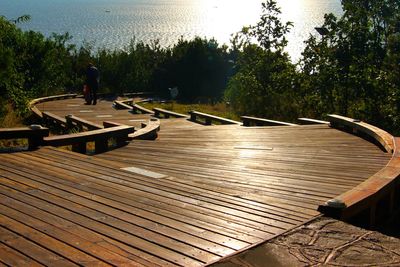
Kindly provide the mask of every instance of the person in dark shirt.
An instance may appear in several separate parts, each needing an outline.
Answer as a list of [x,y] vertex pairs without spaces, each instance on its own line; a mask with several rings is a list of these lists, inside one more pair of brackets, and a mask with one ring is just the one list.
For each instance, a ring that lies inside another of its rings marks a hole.
[[87,68],[86,77],[86,83],[89,88],[90,96],[88,103],[89,104],[91,104],[96,105],[97,101],[97,92],[99,84],[99,72],[97,68],[92,64],[94,63],[89,63]]

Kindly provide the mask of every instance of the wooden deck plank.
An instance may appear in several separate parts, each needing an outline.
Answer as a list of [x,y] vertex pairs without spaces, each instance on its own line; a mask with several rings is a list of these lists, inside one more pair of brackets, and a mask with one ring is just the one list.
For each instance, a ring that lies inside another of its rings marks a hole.
[[[16,250],[2,243],[0,243],[0,263],[4,264],[4,266],[33,266],[31,267],[45,266],[41,264],[28,257]],[[0,228],[0,235],[2,239],[6,236],[7,232],[2,228]],[[8,232],[8,234],[11,234],[11,232]],[[8,237],[11,237],[11,235],[8,235]]]
[[69,231],[73,234],[78,234],[94,244],[98,245],[136,262],[130,262],[130,265],[137,266],[167,266],[171,265],[170,263],[156,259],[153,256],[127,246],[119,241],[108,237],[90,229],[91,228],[85,228],[85,224],[79,223],[79,217],[74,212],[57,205],[52,205],[52,203],[40,198],[33,196],[30,194],[25,194],[21,188],[22,185],[17,186],[14,184],[14,189],[0,184],[0,192],[5,195],[29,206],[33,205],[37,213],[44,217],[51,217],[53,223],[62,221],[72,224],[64,230]]
[[[26,225],[24,221],[28,216],[23,217],[22,222],[18,220],[18,215],[15,210],[7,208],[4,206],[0,206],[0,212],[4,215],[0,217],[0,222],[3,231],[6,235],[5,238],[10,246],[14,245],[17,249],[24,250],[24,253],[30,257],[35,259],[45,265],[54,266],[74,266],[88,264],[94,264],[100,266],[110,266],[103,262],[77,250],[33,228]],[[19,236],[12,233],[17,232]]]
[[[88,254],[112,265],[117,265],[128,264],[138,266],[144,266],[136,263],[129,259],[131,255],[128,254],[117,247],[103,241],[100,235],[87,231],[86,228],[78,227],[70,221],[49,213],[46,209],[52,209],[49,206],[39,202],[31,198],[31,203],[23,202],[28,196],[25,195],[18,200],[10,196],[22,195],[14,191],[12,195],[8,190],[8,196],[3,194],[0,199],[0,203],[11,208],[31,216],[24,220],[24,223],[28,223],[29,225],[46,232],[47,234]],[[98,245],[96,247],[92,246],[94,242]],[[34,202],[36,206],[31,206]],[[139,258],[135,258],[135,260],[139,260]]]
[[[0,211],[13,219],[28,225],[33,228],[65,244],[74,248],[87,255],[100,260],[101,264],[106,263],[113,265],[127,264],[131,262],[124,257],[122,257],[99,246],[94,247],[92,242],[87,241],[79,236],[67,232],[62,229],[70,226],[71,225],[59,225],[55,226],[43,220],[44,218],[37,219],[34,214],[30,213],[27,205],[19,205],[18,202],[13,201],[12,205],[8,206],[4,204],[6,199],[2,199],[1,202],[5,206],[0,207]],[[91,262],[95,264],[95,261]]]
[[[185,265],[189,265],[193,266],[202,264],[199,261],[186,257],[178,252],[173,251],[174,247],[165,247],[165,244],[161,243],[157,244],[146,240],[147,236],[140,237],[135,235],[141,234],[134,231],[133,227],[128,223],[124,223],[102,213],[79,204],[66,200],[66,198],[72,198],[71,194],[65,193],[61,190],[58,190],[49,186],[35,182],[21,176],[8,175],[10,180],[14,181],[13,189],[23,190],[19,184],[19,183],[30,188],[23,191],[28,194],[44,200],[50,201],[55,205],[60,205],[66,207],[73,212],[74,218],[70,217],[75,223],[83,225],[112,238],[117,239],[134,247],[139,247],[146,252],[157,256],[170,262],[185,266]],[[37,191],[31,190],[39,187],[44,191]],[[60,196],[54,196],[55,192]],[[46,192],[51,192],[51,194]]]
[[[204,191],[200,192],[195,195],[195,190],[189,189],[189,186],[186,187],[185,190],[179,190],[173,189],[181,186],[178,184],[170,184],[164,180],[165,181],[151,180],[144,178],[142,178],[139,182],[139,179],[135,181],[136,184],[140,183],[144,185],[149,187],[154,186],[162,186],[166,189],[177,194],[183,194],[189,197],[190,196],[194,197],[197,199],[207,201],[211,201],[214,203],[220,203],[221,206],[225,206],[248,212],[251,214],[258,214],[261,216],[265,216],[265,213],[260,213],[262,212],[257,213],[257,210],[247,208],[244,204],[236,205],[230,204],[224,200],[216,200],[215,197],[208,199],[202,196]],[[96,168],[98,175],[104,175],[111,172],[108,168],[108,170],[104,168],[104,172],[102,173],[99,172],[99,168],[103,168],[101,166],[97,166]],[[62,164],[69,166],[72,169],[77,162],[70,163],[71,165],[67,164],[63,159]],[[291,221],[289,218],[288,222],[296,224],[300,221],[298,220]],[[52,159],[52,163],[54,163],[56,159]],[[188,192],[192,194],[188,194]]]
[[[231,213],[225,213],[217,209],[211,210],[207,207],[213,205],[206,203],[199,205],[198,202],[186,197],[180,196],[153,188],[148,188],[145,186],[139,186],[131,182],[131,188],[124,188],[124,186],[113,185],[112,183],[107,183],[108,189],[111,190],[110,186],[121,190],[116,190],[120,196],[125,191],[126,197],[134,197],[141,196],[145,199],[152,199],[153,201],[164,202],[164,203],[178,207],[185,207],[186,209],[190,209],[201,214],[210,214],[216,217],[220,217],[228,219],[232,222],[235,222],[240,225],[246,225],[251,228],[251,232],[260,232],[257,234],[264,234],[279,231],[278,229],[283,229],[282,225],[274,227],[261,223],[262,218],[254,216],[251,218],[247,218],[238,211],[232,209]],[[66,183],[65,178],[69,178],[67,175],[63,175],[59,180],[52,182],[52,186],[61,187],[61,184]],[[57,172],[47,171],[52,174],[45,181],[47,184],[53,177],[57,177]],[[75,185],[72,183],[68,183],[69,188],[62,187],[65,190],[71,190],[70,187]],[[19,166],[19,169],[28,169],[28,167]],[[35,180],[42,180],[41,178],[34,176]],[[32,166],[33,162],[29,162],[29,165]],[[19,164],[16,160],[13,164]],[[12,170],[13,174],[18,171]],[[32,181],[27,181],[30,183],[35,183]],[[93,185],[90,181],[88,184]],[[108,178],[107,176],[101,178]],[[45,167],[49,169],[49,166]]]
[[[0,200],[12,217],[19,220],[31,213],[25,225],[43,231],[44,225],[50,225],[49,236],[59,234],[64,246],[69,244],[78,237],[84,241],[78,248],[83,253],[97,257],[105,262],[112,263],[113,255],[146,266],[167,266],[172,265],[191,266],[202,265],[288,230],[318,215],[318,205],[360,184],[388,163],[390,156],[371,143],[356,136],[322,125],[261,127],[248,128],[237,125],[205,126],[181,119],[161,119],[161,129],[155,141],[134,140],[126,146],[92,157],[52,148],[42,148],[37,151],[0,155],[0,194],[5,198]],[[37,108],[63,117],[69,113],[99,125],[105,120],[137,127],[150,119],[150,115],[136,114],[110,108],[113,100],[101,99],[96,106],[83,106],[83,99],[68,99],[37,104]],[[90,250],[90,244],[109,253],[99,255]],[[146,175],[146,170],[163,174],[157,178]],[[133,173],[120,168],[133,167],[143,171]],[[26,255],[7,244],[3,244],[19,253]],[[42,225],[38,221],[48,223]]]
[[[148,207],[148,205],[147,201],[148,203],[147,199],[145,205],[141,206],[144,207]],[[135,203],[143,202],[143,200],[138,200],[139,202],[134,201],[136,202],[132,202]],[[171,208],[171,206],[167,204],[165,204],[165,207],[167,207]],[[91,197],[91,195],[89,192],[88,197]],[[176,212],[174,209],[173,207],[171,211],[175,211]],[[221,229],[217,229],[220,231],[222,231],[222,227]],[[173,216],[176,216],[176,214],[173,214]],[[156,203],[156,207],[157,205],[159,203]],[[197,213],[193,213],[196,214],[197,216]],[[197,222],[197,220],[194,221]],[[221,220],[220,224],[222,222]],[[233,223],[229,224],[232,225],[232,224]],[[162,205],[161,206],[162,208]]]

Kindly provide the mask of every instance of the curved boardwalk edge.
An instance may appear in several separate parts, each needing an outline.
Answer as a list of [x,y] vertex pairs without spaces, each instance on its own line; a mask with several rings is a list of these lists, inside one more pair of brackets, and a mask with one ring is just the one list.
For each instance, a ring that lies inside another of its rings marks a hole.
[[37,116],[40,118],[42,118],[43,117],[42,112],[34,105],[41,103],[51,101],[77,97],[77,94],[65,94],[61,95],[51,96],[39,98],[31,100],[28,105],[29,109]]
[[394,145],[393,136],[387,132],[379,128],[364,122],[350,118],[338,115],[328,115],[328,119],[332,127],[342,129],[349,130],[355,134],[361,134],[368,137],[377,142],[389,153],[393,153]]
[[329,120],[332,127],[349,129],[354,133],[360,133],[375,140],[388,152],[393,154],[391,159],[387,165],[368,179],[354,188],[319,206],[318,210],[326,215],[346,221],[357,223],[368,224],[365,226],[374,227],[380,221],[389,216],[393,215],[400,205],[399,201],[400,169],[400,138],[395,138],[387,132],[369,124],[338,115],[329,115]]

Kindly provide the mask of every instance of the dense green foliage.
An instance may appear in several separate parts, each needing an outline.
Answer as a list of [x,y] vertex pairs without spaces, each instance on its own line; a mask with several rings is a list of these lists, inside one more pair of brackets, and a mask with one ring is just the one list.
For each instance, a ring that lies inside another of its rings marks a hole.
[[[11,100],[20,114],[26,113],[27,102],[29,98],[55,93],[59,89],[64,87],[69,79],[71,68],[70,50],[72,47],[66,45],[66,41],[70,38],[67,34],[62,36],[54,35],[50,38],[46,38],[41,34],[33,31],[23,32],[12,22],[0,17],[0,99],[2,108],[7,100]],[[24,16],[14,21],[17,23],[30,18]]]
[[49,38],[35,32],[22,32],[17,25],[30,18],[26,15],[12,22],[0,17],[0,104],[10,101],[19,113],[24,114],[27,99],[56,93],[62,90],[80,92],[84,82],[86,65],[91,61],[99,68],[101,77],[100,92],[125,92],[154,91],[165,97],[169,97],[169,88],[177,87],[179,91],[178,100],[185,102],[210,102],[226,100],[238,115],[252,115],[274,119],[294,120],[299,116],[322,118],[330,112],[365,120],[394,133],[400,133],[400,8],[397,0],[342,0],[344,14],[340,19],[328,13],[322,26],[327,30],[323,36],[310,35],[300,61],[293,64],[285,50],[287,43],[285,36],[291,28],[291,23],[281,23],[280,10],[275,0],[267,0],[263,3],[261,18],[256,25],[245,27],[233,37],[231,47],[221,46],[214,40],[198,38],[189,41],[181,39],[173,47],[161,48],[157,41],[147,44],[133,40],[124,50],[111,51],[106,49],[94,50],[88,43],[79,48],[69,44],[70,35],[54,35]]
[[[293,119],[298,115],[320,118],[329,113],[334,113],[362,119],[395,133],[400,132],[400,119],[399,115],[400,101],[400,53],[400,7],[397,0],[374,1],[370,0],[342,0],[344,15],[338,19],[332,14],[326,14],[323,27],[327,30],[325,35],[317,37],[311,35],[307,41],[303,56],[296,69],[282,51],[286,44],[283,38],[290,24],[285,25],[279,22],[280,11],[275,1],[269,0],[263,6],[263,14],[258,24],[245,29],[240,33],[246,41],[241,43],[238,64],[240,70],[230,81],[226,95],[238,112],[273,118]],[[252,44],[249,40],[257,40]]]
[[303,85],[302,92],[306,98],[306,105],[305,110],[309,110],[312,106],[316,115],[327,113],[337,113],[363,119],[387,129],[400,129],[399,112],[398,108],[400,103],[399,93],[400,87],[399,78],[400,22],[400,7],[398,1],[394,0],[374,1],[358,0],[342,1],[344,12],[343,18],[337,19],[331,14],[325,16],[325,22],[323,26],[327,29],[327,34],[318,40],[312,36],[307,42],[307,47],[303,54],[303,59],[301,63]]
[[[241,32],[236,35],[233,40],[233,46],[238,56],[236,62],[237,72],[230,80],[225,95],[226,99],[231,103],[233,107],[238,113],[270,118],[288,119],[290,120],[296,118],[297,112],[294,78],[296,75],[295,65],[291,63],[289,57],[284,51],[287,42],[284,35],[290,30],[291,23],[282,24],[279,19],[280,10],[274,1],[268,1],[262,5],[263,11],[260,21],[257,25],[244,28]],[[251,43],[255,39],[257,44]]]

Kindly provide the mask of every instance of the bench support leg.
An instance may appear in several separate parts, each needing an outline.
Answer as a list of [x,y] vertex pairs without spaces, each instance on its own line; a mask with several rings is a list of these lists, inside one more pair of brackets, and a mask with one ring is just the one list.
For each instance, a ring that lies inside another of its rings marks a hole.
[[98,154],[96,153],[101,153],[107,151],[108,147],[108,139],[103,139],[99,140],[96,140],[95,143],[95,153]]
[[76,144],[74,144],[72,146],[72,151],[84,154],[86,154],[86,143],[84,142]]

